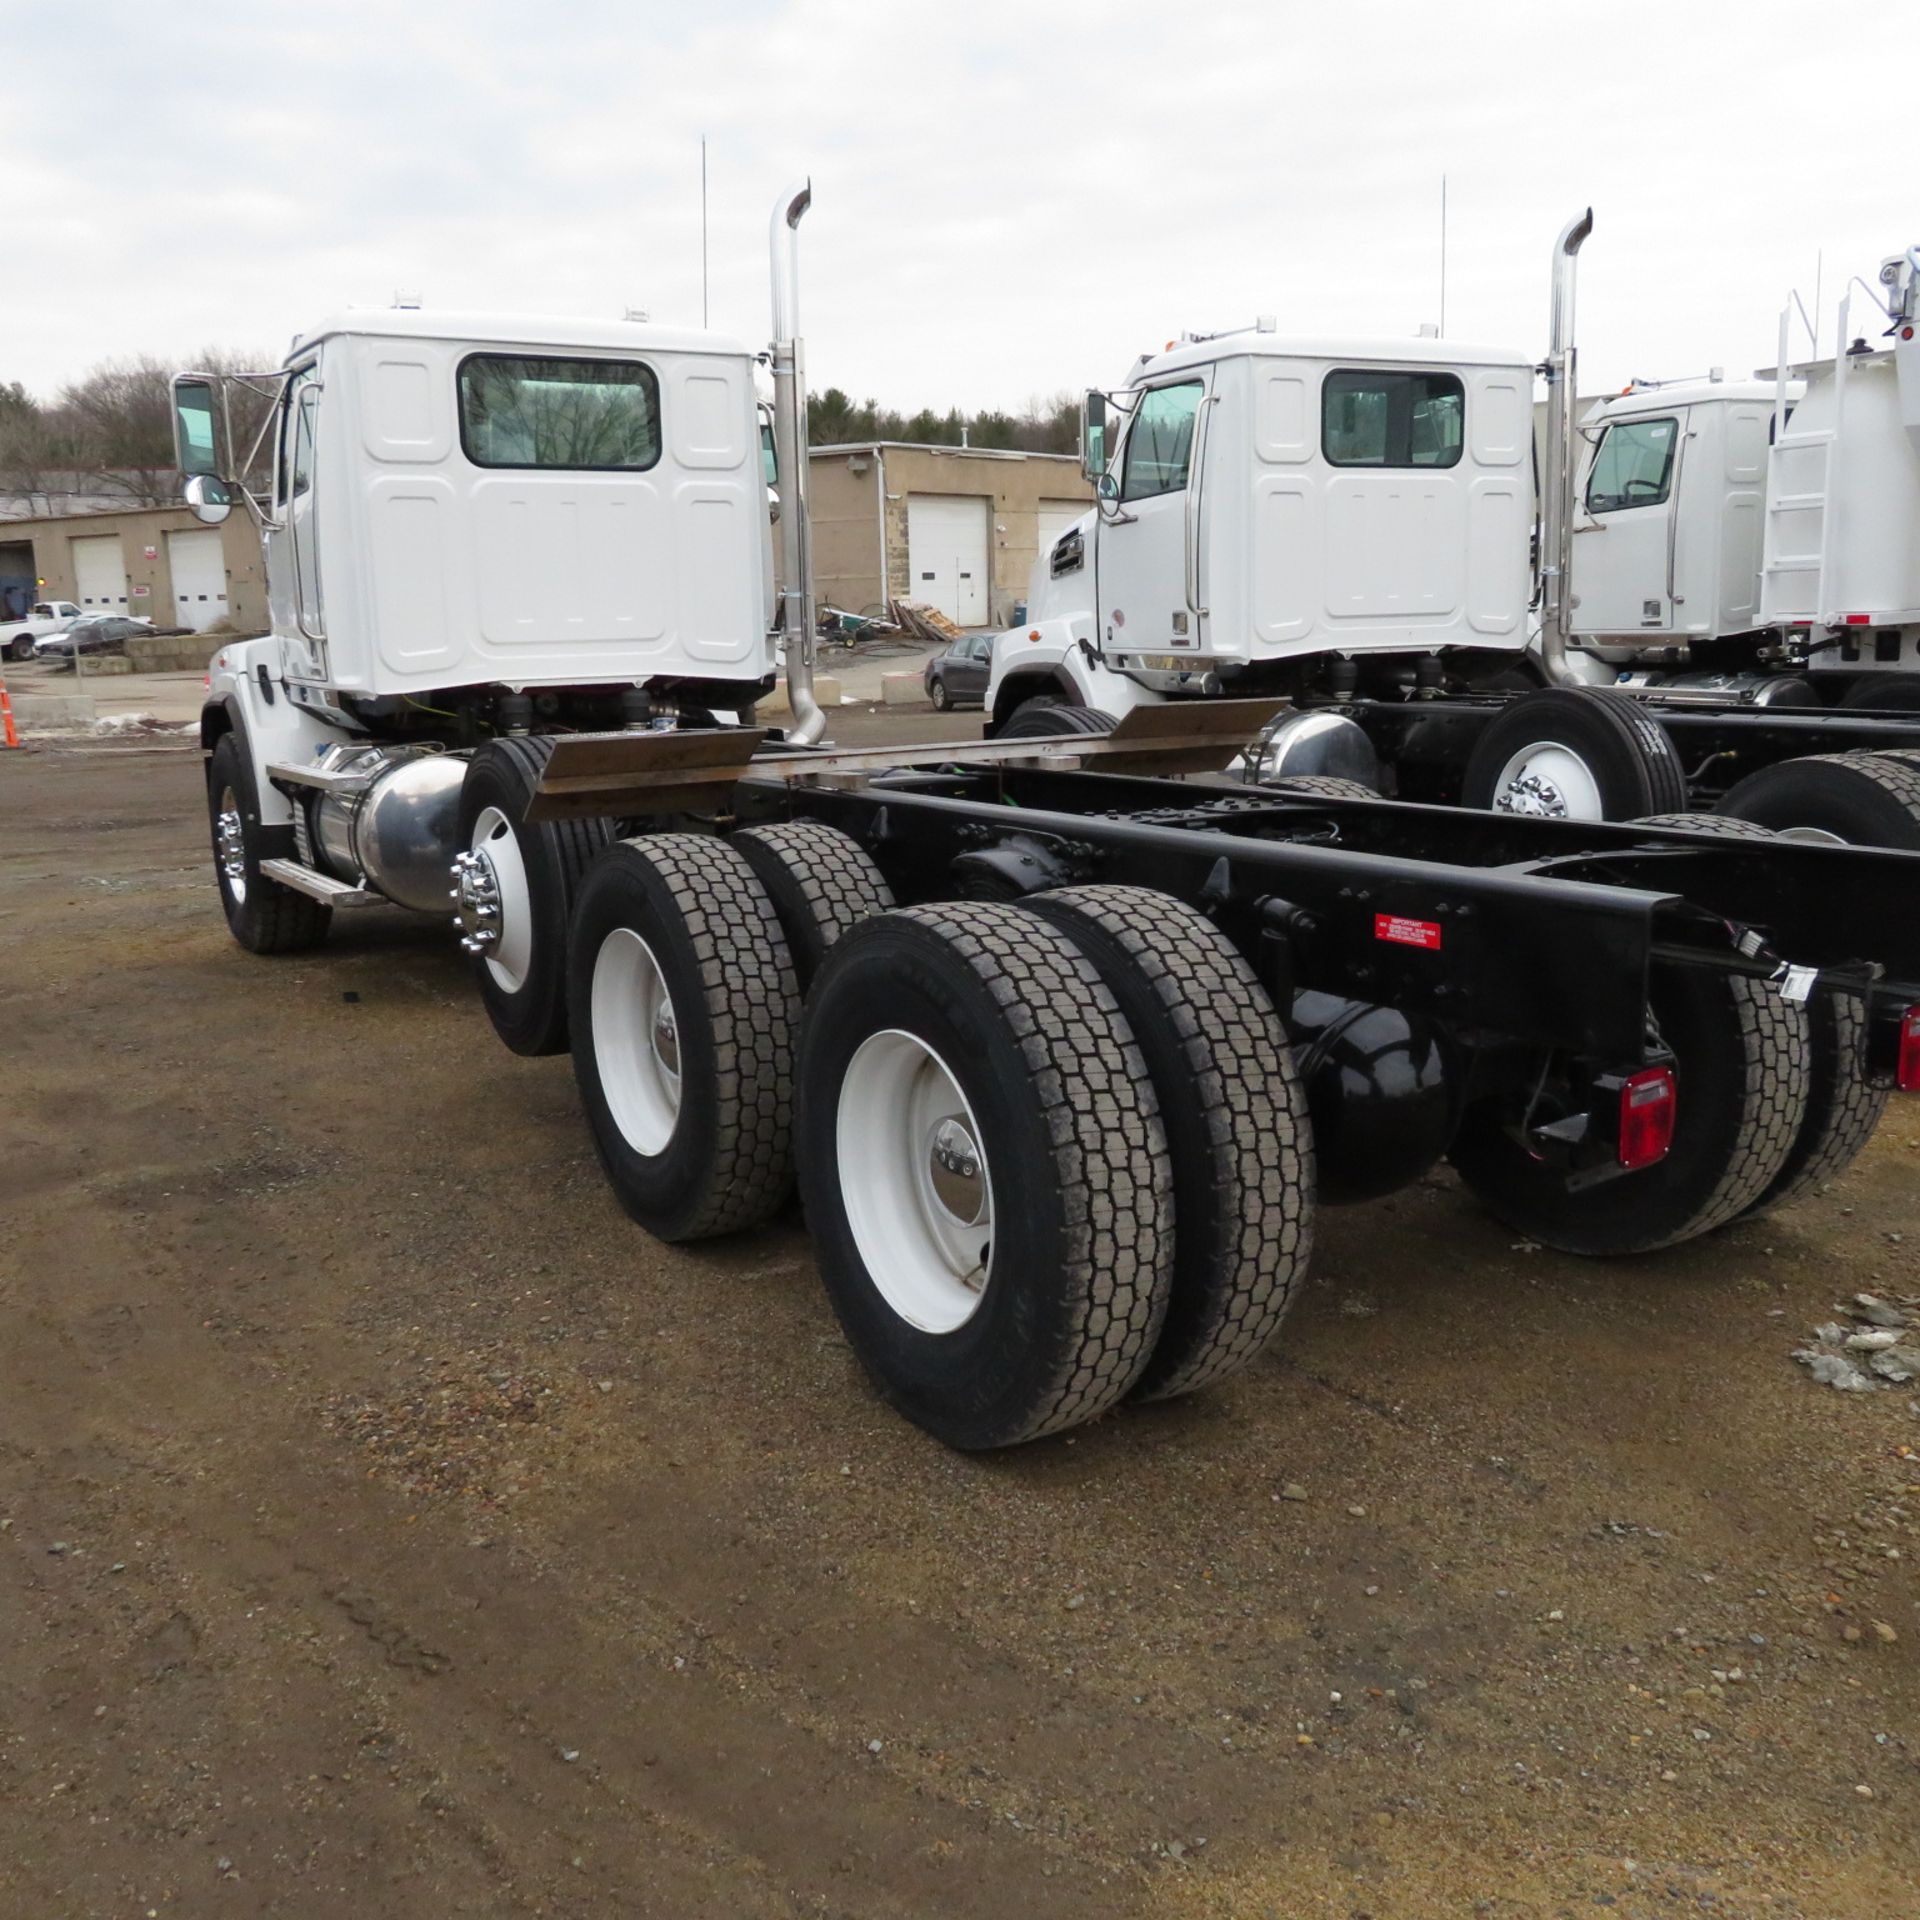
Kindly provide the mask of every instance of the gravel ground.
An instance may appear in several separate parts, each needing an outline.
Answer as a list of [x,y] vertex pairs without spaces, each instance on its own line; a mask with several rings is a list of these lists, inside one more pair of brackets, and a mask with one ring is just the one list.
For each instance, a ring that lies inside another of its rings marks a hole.
[[[878,1407],[838,1337],[797,1218],[718,1245],[664,1249],[625,1221],[600,1180],[565,1060],[519,1061],[495,1043],[445,932],[386,910],[342,918],[322,952],[261,961],[227,940],[207,870],[196,754],[95,746],[0,755],[0,1765],[0,1914],[29,1916],[1185,1916],[1676,1915],[1886,1916],[1917,1911],[1920,1431],[1912,1389],[1833,1393],[1790,1357],[1852,1292],[1913,1293],[1920,1226],[1920,1105],[1905,1104],[1847,1179],[1792,1211],[1661,1257],[1599,1267],[1518,1245],[1443,1173],[1385,1203],[1323,1215],[1314,1278],[1279,1347],[1231,1385],[994,1459],[954,1457]],[[843,738],[926,737],[929,716],[844,711]]]

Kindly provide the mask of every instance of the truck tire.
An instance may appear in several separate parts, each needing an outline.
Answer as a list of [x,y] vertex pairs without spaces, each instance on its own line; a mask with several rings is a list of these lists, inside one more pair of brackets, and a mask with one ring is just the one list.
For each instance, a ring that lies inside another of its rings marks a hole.
[[1895,753],[1860,752],[1786,759],[1760,769],[1738,782],[1719,802],[1718,812],[1757,823],[1791,837],[1920,851],[1920,768]]
[[329,905],[261,876],[262,828],[254,770],[239,736],[229,731],[217,740],[207,768],[209,818],[215,874],[227,922],[234,938],[251,952],[266,954],[308,950],[324,941],[332,919]]
[[741,853],[771,900],[784,933],[801,992],[804,996],[829,948],[859,921],[895,906],[893,892],[868,853],[851,835],[822,823],[801,820],[733,832],[727,842]]
[[1347,798],[1377,801],[1383,797],[1379,792],[1360,781],[1337,776],[1319,775],[1284,775],[1277,779],[1258,783],[1263,791],[1293,794],[1309,798]]
[[1112,991],[1146,1058],[1167,1139],[1176,1214],[1171,1297],[1163,1330],[1133,1393],[1137,1399],[1169,1398],[1211,1384],[1249,1365],[1276,1333],[1304,1278],[1311,1252],[1315,1183],[1311,1127],[1285,1029],[1255,974],[1231,943],[1199,912],[1168,895],[1133,887],[1095,886],[1034,894],[1023,905],[1068,935]]
[[1623,821],[1686,808],[1685,775],[1669,737],[1630,696],[1596,688],[1551,687],[1517,697],[1486,726],[1469,755],[1464,772],[1462,804],[1471,808],[1559,818]]
[[1167,1311],[1174,1247],[1171,1171],[1150,1073],[1112,994],[1074,942],[1032,913],[1005,903],[949,903],[893,911],[866,920],[837,942],[816,979],[803,1026],[799,1074],[800,1185],[825,1287],[848,1340],[883,1398],[948,1445],[967,1450],[1006,1446],[1071,1427],[1112,1407],[1136,1384],[1150,1360]]
[[1661,1038],[1675,1056],[1678,1105],[1672,1150],[1654,1165],[1570,1194],[1560,1172],[1534,1156],[1507,1130],[1516,1117],[1510,1100],[1481,1101],[1468,1108],[1449,1154],[1466,1185],[1500,1220],[1531,1239],[1566,1252],[1592,1256],[1630,1255],[1677,1244],[1732,1222],[1761,1199],[1784,1167],[1807,1116],[1810,1071],[1807,1023],[1802,1009],[1784,1001],[1764,982],[1687,967],[1661,966],[1653,970],[1649,995]]
[[1887,673],[1861,677],[1848,684],[1840,704],[1846,710],[1890,710],[1920,713],[1920,673]]
[[574,1073],[601,1163],[624,1210],[655,1237],[677,1243],[757,1225],[784,1204],[792,1188],[793,1062],[800,1001],[786,941],[766,892],[739,851],[709,835],[659,834],[615,842],[596,859],[579,892],[567,962]]
[[22,633],[12,637],[6,644],[6,658],[13,662],[24,662],[32,657],[34,650],[34,636],[30,633]]
[[996,736],[1000,740],[1075,735],[1103,735],[1111,732],[1117,722],[1110,716],[1085,706],[1066,704],[1053,695],[1036,695],[1022,702]]
[[566,948],[575,895],[588,866],[612,838],[611,822],[602,820],[528,822],[527,809],[555,742],[548,736],[511,736],[486,743],[472,757],[462,787],[458,814],[460,847],[487,857],[497,898],[497,934],[489,949],[474,954],[474,970],[486,1011],[500,1039],[515,1053],[533,1058],[565,1051],[568,1045]]
[[[1888,1091],[1872,1087],[1865,1078],[1865,1008],[1857,995],[1821,994],[1806,1003],[1809,1049],[1808,1102],[1805,1118],[1781,1169],[1743,1217],[1755,1217],[1792,1203],[1838,1177],[1855,1160],[1872,1137],[1889,1099]],[[1770,839],[1772,830],[1746,820],[1720,814],[1658,815],[1638,824],[1673,827],[1728,837]]]

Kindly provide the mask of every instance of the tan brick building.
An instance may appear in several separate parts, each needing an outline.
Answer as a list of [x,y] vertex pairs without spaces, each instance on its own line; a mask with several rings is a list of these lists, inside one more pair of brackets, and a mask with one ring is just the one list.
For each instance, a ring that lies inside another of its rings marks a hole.
[[1036,553],[1093,502],[1075,457],[891,442],[811,450],[810,483],[816,592],[821,603],[861,613],[898,597],[928,602],[964,627],[1010,625],[1015,605],[1025,599]]
[[0,521],[0,613],[14,614],[33,599],[66,599],[92,611],[108,611],[152,619],[156,626],[205,630],[225,618],[231,631],[252,634],[267,632],[269,624],[260,538],[252,518],[237,510],[221,527],[205,527],[183,508],[133,508]]

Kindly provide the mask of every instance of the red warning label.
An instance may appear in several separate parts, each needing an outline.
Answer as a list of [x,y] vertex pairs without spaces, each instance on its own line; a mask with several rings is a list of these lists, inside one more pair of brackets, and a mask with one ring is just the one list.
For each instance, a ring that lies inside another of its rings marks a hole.
[[1377,914],[1375,920],[1375,934],[1377,940],[1436,951],[1442,947],[1442,929],[1439,924],[1395,915]]

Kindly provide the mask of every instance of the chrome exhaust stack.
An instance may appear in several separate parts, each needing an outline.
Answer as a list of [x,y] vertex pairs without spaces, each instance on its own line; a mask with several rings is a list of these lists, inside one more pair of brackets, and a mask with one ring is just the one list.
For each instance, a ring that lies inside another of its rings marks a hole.
[[808,486],[807,400],[803,344],[798,331],[799,280],[796,228],[812,203],[809,179],[777,201],[770,221],[775,449],[779,475],[781,552],[784,580],[781,596],[781,623],[785,638],[787,687],[792,720],[785,737],[797,745],[811,745],[820,739],[826,719],[814,696],[814,602]]
[[1573,453],[1576,394],[1574,324],[1577,253],[1594,226],[1590,207],[1567,224],[1556,242],[1552,286],[1549,353],[1541,369],[1547,383],[1546,449],[1541,489],[1541,524],[1539,562],[1542,666],[1550,682],[1557,685],[1584,684],[1568,663],[1571,625],[1569,586],[1575,469]]

